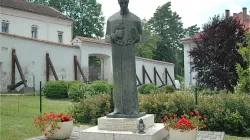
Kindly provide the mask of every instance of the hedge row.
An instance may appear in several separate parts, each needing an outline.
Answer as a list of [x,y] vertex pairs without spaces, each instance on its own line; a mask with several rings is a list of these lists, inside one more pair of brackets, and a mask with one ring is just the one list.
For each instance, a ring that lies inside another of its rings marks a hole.
[[144,84],[140,86],[139,85],[138,92],[138,93],[143,94],[157,93],[161,92],[159,93],[171,93],[175,91],[175,88],[174,87],[170,85],[166,85],[162,87],[158,88],[156,85],[152,84]]
[[88,94],[106,93],[108,93],[112,86],[112,85],[104,81],[96,81],[89,85],[90,84],[86,84],[80,81],[50,81],[45,84],[42,91],[44,95],[48,98],[57,99],[68,98],[72,100],[72,101],[76,101],[76,102],[83,98]]
[[[208,119],[206,126],[207,125],[209,131],[223,131],[228,134],[240,136],[250,136],[250,111],[249,109],[250,105],[250,95],[223,94],[207,95],[199,95],[198,106],[196,107],[193,93],[176,93],[172,94],[158,93],[160,94],[155,94],[139,95],[140,110],[146,112],[149,114],[156,114],[155,122],[161,122],[165,115],[169,116],[175,114],[181,115],[183,110],[192,111],[197,108],[204,117],[205,115]],[[109,94],[97,94],[99,95],[88,96],[83,100],[76,104],[71,108],[71,112],[76,121],[80,123],[92,123],[96,124],[98,117],[104,116],[110,112],[110,104],[109,100],[110,98]]]

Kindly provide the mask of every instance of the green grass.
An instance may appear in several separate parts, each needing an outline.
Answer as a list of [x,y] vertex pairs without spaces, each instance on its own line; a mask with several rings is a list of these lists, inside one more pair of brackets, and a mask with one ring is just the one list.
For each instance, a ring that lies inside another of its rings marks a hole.
[[226,135],[224,139],[225,140],[250,140],[250,138],[248,137],[239,137]]
[[[23,139],[42,135],[38,128],[34,127],[33,122],[34,118],[38,116],[40,113],[40,103],[39,96],[0,96],[0,139],[3,140],[23,140]],[[70,105],[71,103],[67,100],[53,100],[47,99],[43,97],[42,100],[42,106],[43,112],[52,112],[59,113],[62,111],[66,111]]]

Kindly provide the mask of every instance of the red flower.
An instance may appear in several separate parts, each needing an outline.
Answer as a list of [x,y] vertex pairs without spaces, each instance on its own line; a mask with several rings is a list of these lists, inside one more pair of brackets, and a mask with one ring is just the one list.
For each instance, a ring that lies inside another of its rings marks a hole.
[[167,120],[168,118],[168,116],[166,116],[165,115],[164,120]]
[[181,118],[185,118],[185,115],[181,115]]
[[195,110],[195,114],[198,115],[199,115],[199,111],[197,110]]
[[207,127],[204,123],[204,128],[206,128]]
[[190,115],[194,115],[194,113],[192,112],[190,112]]
[[208,118],[204,118],[204,121],[208,120],[206,119]]
[[163,123],[163,120],[159,121],[162,123]]
[[174,114],[174,118],[178,117],[177,116],[177,114]]
[[183,110],[183,113],[186,113],[186,110]]
[[57,127],[59,131],[60,127],[60,126]]
[[46,133],[43,135],[47,136],[49,134]]

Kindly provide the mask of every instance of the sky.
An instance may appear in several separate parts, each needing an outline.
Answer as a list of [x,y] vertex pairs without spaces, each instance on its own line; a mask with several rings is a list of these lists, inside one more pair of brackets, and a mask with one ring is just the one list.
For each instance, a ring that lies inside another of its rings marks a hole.
[[[213,15],[221,14],[225,14],[226,9],[230,10],[231,16],[233,13],[237,13],[242,12],[242,8],[246,6],[249,15],[250,15],[249,10],[250,12],[250,0],[170,0],[171,2],[172,4],[171,9],[179,14],[183,23],[184,28],[197,24],[200,27],[209,20],[209,18],[215,16]],[[158,7],[168,2],[169,0],[130,0],[129,7],[130,12],[134,13],[135,14],[142,19],[150,19],[153,15]],[[99,3],[102,4],[102,11],[104,16],[106,21],[110,16],[119,11],[119,9],[118,0],[95,0]]]

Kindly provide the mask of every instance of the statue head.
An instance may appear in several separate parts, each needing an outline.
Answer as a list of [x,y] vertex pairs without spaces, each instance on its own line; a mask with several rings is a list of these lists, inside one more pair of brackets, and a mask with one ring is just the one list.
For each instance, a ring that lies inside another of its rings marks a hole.
[[122,12],[126,12],[128,10],[128,6],[129,0],[118,0],[118,2],[120,6],[120,8]]

